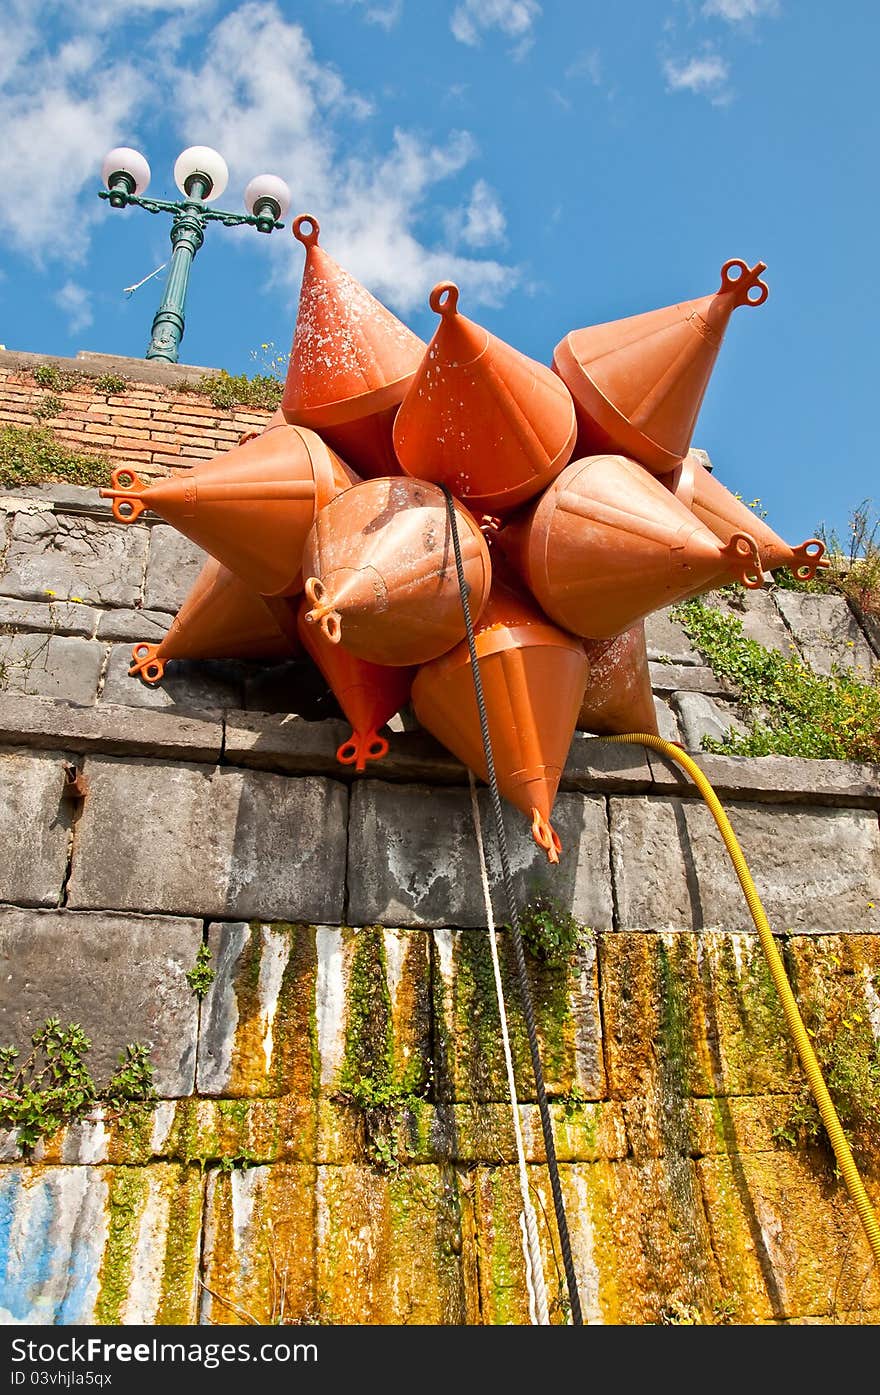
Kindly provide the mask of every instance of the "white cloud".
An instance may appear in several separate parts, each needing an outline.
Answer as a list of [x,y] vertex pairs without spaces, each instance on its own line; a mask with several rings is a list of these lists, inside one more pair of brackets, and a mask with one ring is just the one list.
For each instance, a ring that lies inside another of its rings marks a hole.
[[392,28],[400,19],[403,8],[403,0],[382,0],[382,4],[374,0],[333,0],[338,4],[353,4],[363,7],[365,21],[381,26],[387,30]]
[[471,46],[479,45],[482,31],[496,28],[509,37],[526,43],[530,40],[532,25],[542,11],[536,0],[459,0],[451,18],[450,25],[454,37],[461,42]]
[[778,0],[705,0],[701,11],[708,16],[717,16],[733,24],[757,18],[763,15],[772,15],[778,13]]
[[479,179],[473,187],[470,199],[464,211],[463,220],[458,230],[460,238],[469,246],[476,248],[487,246],[502,240],[505,233],[506,221],[496,194],[484,179]]
[[67,281],[55,295],[54,300],[67,316],[69,333],[74,334],[93,324],[93,316],[88,292],[81,286],[71,281]]
[[704,95],[717,104],[725,102],[729,96],[726,85],[729,71],[726,62],[717,54],[709,52],[678,62],[671,59],[665,59],[663,67],[669,91],[687,91],[699,95]]
[[[427,245],[420,235],[420,224],[427,215],[429,196],[437,185],[459,173],[476,155],[475,143],[466,132],[452,132],[443,143],[430,143],[414,133],[398,128],[389,151],[347,155],[338,120],[345,115],[363,119],[370,111],[363,99],[349,92],[337,71],[318,61],[302,27],[284,20],[275,4],[252,0],[219,23],[205,48],[203,65],[196,71],[178,73],[177,89],[185,95],[184,132],[187,143],[202,143],[210,131],[210,142],[224,153],[234,182],[242,186],[253,173],[273,170],[287,180],[293,193],[292,218],[298,212],[312,212],[321,224],[321,245],[376,295],[402,314],[425,305],[430,288],[440,279],[456,279],[475,301],[497,305],[517,280],[516,270],[494,261],[452,255],[441,245]],[[276,277],[285,285],[298,289],[302,269],[287,240],[272,240]],[[257,70],[250,59],[254,51],[263,55]]]

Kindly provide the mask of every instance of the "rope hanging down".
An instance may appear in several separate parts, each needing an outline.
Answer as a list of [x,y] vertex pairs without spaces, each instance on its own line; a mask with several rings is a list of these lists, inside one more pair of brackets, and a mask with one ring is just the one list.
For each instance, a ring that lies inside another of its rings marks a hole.
[[581,1326],[583,1322],[558,1169],[553,1134],[538,1045],[535,1017],[507,848],[501,801],[496,776],[486,709],[478,660],[453,498],[447,486],[440,484],[445,498],[453,545],[483,746],[506,897],[520,993],[522,1000],[558,1231],[569,1297],[572,1324]]
[[501,975],[495,926],[484,849],[475,778],[469,770],[472,817],[475,832],[498,1006],[517,1154],[527,1268],[527,1284],[529,1291],[531,1320],[540,1325],[549,1325],[550,1321],[538,1239],[536,1215],[529,1194],[525,1156]]

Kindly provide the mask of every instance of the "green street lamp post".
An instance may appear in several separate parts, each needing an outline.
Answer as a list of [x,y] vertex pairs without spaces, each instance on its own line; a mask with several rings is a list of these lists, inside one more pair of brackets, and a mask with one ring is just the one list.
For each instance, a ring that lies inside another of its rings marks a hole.
[[185,301],[192,262],[203,243],[207,221],[218,221],[226,226],[250,225],[267,234],[284,226],[279,220],[290,207],[290,192],[283,179],[267,173],[253,178],[244,191],[245,215],[209,208],[210,202],[222,194],[228,181],[228,170],[222,156],[210,147],[194,146],[180,153],[174,167],[174,179],[184,198],[176,202],[142,197],[150,179],[150,165],[139,152],[122,146],[109,151],[102,164],[102,178],[106,187],[98,193],[116,209],[134,205],[153,213],[170,213],[173,219],[170,235],[173,252],[162,299],[153,320],[151,335],[145,358],[177,363],[185,324]]

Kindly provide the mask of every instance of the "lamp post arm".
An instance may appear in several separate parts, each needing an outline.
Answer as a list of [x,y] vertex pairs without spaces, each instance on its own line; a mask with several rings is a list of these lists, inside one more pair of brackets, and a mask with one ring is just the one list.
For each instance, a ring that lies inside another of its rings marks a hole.
[[[195,205],[204,219],[220,221],[226,226],[248,225],[264,227],[266,220],[265,215],[260,216],[230,212],[212,208],[195,200],[189,200],[184,203],[161,200],[130,194],[119,188],[112,191],[102,190],[98,191],[98,196],[111,202],[113,207],[124,207],[128,205],[136,205],[151,213],[167,212],[175,215],[183,208]],[[284,223],[272,220],[273,229],[283,229]]]

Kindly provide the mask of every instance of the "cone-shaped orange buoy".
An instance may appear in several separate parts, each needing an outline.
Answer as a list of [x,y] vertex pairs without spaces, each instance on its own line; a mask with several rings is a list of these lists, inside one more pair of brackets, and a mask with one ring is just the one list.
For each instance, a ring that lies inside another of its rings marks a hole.
[[[583,642],[549,622],[531,598],[494,578],[487,604],[473,629],[487,716],[494,769],[500,794],[529,817],[534,839],[552,862],[557,862],[562,845],[549,820],[583,700],[589,669]],[[489,779],[467,640],[419,669],[412,687],[413,710],[418,722],[480,778]]]
[[661,476],[662,483],[704,523],[718,537],[726,543],[736,530],[749,532],[756,541],[764,570],[772,571],[785,566],[801,580],[811,580],[818,570],[827,567],[824,544],[818,538],[811,538],[795,547],[790,546],[744,503],[725,487],[691,452],[671,474]]
[[655,477],[631,459],[616,455],[601,455],[573,461],[544,492],[537,504],[523,511],[493,534],[493,546],[514,566],[551,620],[583,638],[600,639],[617,635],[654,610],[727,581],[737,580],[753,590],[763,584],[761,561],[753,538],[745,532],[735,532],[723,543]]
[[319,224],[313,216],[305,213],[293,220],[292,233],[307,248],[295,329],[281,407],[287,421],[317,429],[328,443],[365,478],[401,473],[392,445],[392,424],[398,407],[427,346],[318,244]]
[[584,640],[584,647],[589,663],[589,677],[576,725],[578,730],[600,735],[619,735],[631,733],[660,735],[653,695],[643,620],[639,621],[613,638],[598,640]]
[[[437,657],[458,642],[466,633],[445,494],[436,485],[404,476],[366,480],[345,491],[320,510],[306,540],[302,559],[305,592],[312,604],[305,617],[307,624],[319,623],[331,642],[341,642],[351,653],[370,662],[392,666],[421,664]],[[456,500],[455,508],[472,617],[479,616],[488,595],[492,575],[488,547],[475,518]]]
[[553,366],[570,390],[575,403],[578,425],[576,455],[583,456],[606,451],[628,455],[658,475],[673,470],[689,449],[698,415],[732,310],[741,305],[761,305],[769,292],[759,275],[767,268],[761,261],[751,268],[736,258],[721,267],[721,286],[714,295],[570,332],[554,349]]
[[113,499],[113,514],[119,522],[133,523],[148,507],[237,574],[253,590],[264,595],[286,595],[301,589],[300,568],[303,543],[317,511],[335,495],[359,479],[312,430],[281,424],[209,461],[195,465],[189,472],[144,483],[126,466],[111,473],[112,488],[100,490],[101,496]]
[[139,675],[148,685],[160,682],[169,659],[250,659],[279,660],[295,656],[303,651],[297,632],[295,603],[283,598],[265,598],[250,589],[231,571],[213,557],[208,557],[160,644],[139,643],[133,646],[129,675]]
[[396,416],[393,433],[395,451],[405,473],[445,484],[475,512],[510,509],[537,495],[568,462],[575,444],[576,428],[574,405],[565,383],[546,366],[531,359],[458,312],[458,286],[446,281],[433,288],[429,305],[442,318]]
[[297,612],[298,631],[301,643],[325,678],[352,729],[351,737],[339,746],[336,758],[343,764],[354,764],[357,771],[364,771],[367,761],[380,759],[388,752],[388,742],[379,729],[408,703],[416,668],[381,666],[359,658],[326,637],[319,625],[306,623],[305,615],[312,604],[303,596]]

